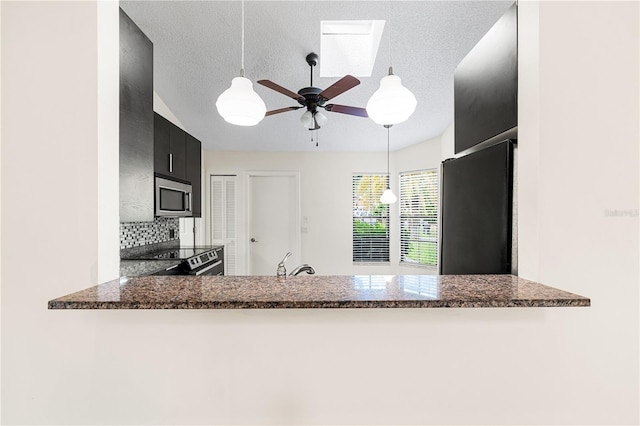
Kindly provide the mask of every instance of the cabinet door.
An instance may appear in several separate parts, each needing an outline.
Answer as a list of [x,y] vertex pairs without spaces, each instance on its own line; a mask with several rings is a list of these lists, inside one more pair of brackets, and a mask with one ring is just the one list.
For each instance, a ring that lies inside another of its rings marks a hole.
[[170,161],[170,129],[171,123],[163,117],[154,112],[154,169],[156,173],[168,176],[170,175],[170,167],[169,163]]
[[192,186],[193,194],[192,209],[194,217],[201,217],[202,212],[201,193],[201,143],[197,139],[186,133],[186,180],[190,181]]
[[170,176],[177,179],[184,180],[186,179],[186,152],[185,131],[178,127],[170,123],[170,153],[171,163]]
[[119,27],[120,58],[120,81],[119,172],[119,201],[120,222],[131,222],[154,221],[154,189],[153,168],[154,164],[153,115],[153,44],[129,17],[120,8]]

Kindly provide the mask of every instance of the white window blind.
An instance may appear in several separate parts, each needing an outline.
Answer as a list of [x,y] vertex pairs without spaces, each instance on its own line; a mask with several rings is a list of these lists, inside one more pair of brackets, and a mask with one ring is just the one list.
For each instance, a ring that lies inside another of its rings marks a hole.
[[224,255],[225,271],[225,275],[235,275],[237,272],[237,236],[236,181],[236,176],[211,176],[211,234],[212,244],[221,244],[225,246]]
[[389,206],[380,202],[380,197],[388,184],[387,175],[368,175],[358,174],[353,176],[352,184],[353,204],[353,262],[389,262]]
[[438,174],[436,169],[410,172],[400,174],[400,248],[401,252],[400,261],[406,263],[437,266],[438,253],[437,251],[438,231]]

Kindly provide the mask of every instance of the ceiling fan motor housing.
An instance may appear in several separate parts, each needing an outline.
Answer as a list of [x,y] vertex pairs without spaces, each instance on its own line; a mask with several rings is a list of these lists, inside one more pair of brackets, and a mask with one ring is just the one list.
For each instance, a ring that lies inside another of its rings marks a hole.
[[301,105],[306,106],[308,110],[312,112],[316,110],[317,106],[323,106],[326,100],[318,95],[322,92],[322,89],[314,87],[306,87],[299,90],[298,94],[305,98],[297,100]]

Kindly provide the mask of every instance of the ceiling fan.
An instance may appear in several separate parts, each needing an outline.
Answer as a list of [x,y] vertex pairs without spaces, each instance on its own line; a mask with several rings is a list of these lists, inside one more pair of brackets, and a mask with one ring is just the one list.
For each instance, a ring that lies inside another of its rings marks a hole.
[[368,118],[368,115],[365,108],[356,107],[334,104],[326,104],[326,102],[335,97],[360,84],[358,79],[350,75],[346,75],[332,85],[323,90],[313,86],[313,67],[317,65],[318,61],[318,54],[311,52],[306,57],[306,61],[310,67],[311,82],[309,87],[302,88],[296,93],[285,88],[269,80],[259,80],[257,83],[283,94],[297,101],[301,105],[282,108],[266,112],[265,116],[268,116],[302,108],[308,109],[301,117],[302,124],[310,130],[316,130],[328,120],[317,108],[322,108],[328,111]]

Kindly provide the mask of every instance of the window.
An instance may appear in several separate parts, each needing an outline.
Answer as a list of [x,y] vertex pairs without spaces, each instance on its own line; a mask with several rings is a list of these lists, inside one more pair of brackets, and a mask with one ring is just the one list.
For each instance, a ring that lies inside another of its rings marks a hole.
[[400,261],[406,263],[437,266],[438,216],[438,172],[434,169],[421,171],[409,172],[400,174],[400,248],[401,252]]
[[320,77],[341,77],[348,74],[358,77],[371,77],[385,24],[385,20],[350,20],[328,21],[323,20],[320,24],[321,29],[320,46]]
[[362,175],[353,175],[352,187],[353,201],[353,262],[389,262],[389,206],[380,202],[380,197],[387,186],[388,179],[386,175]]

